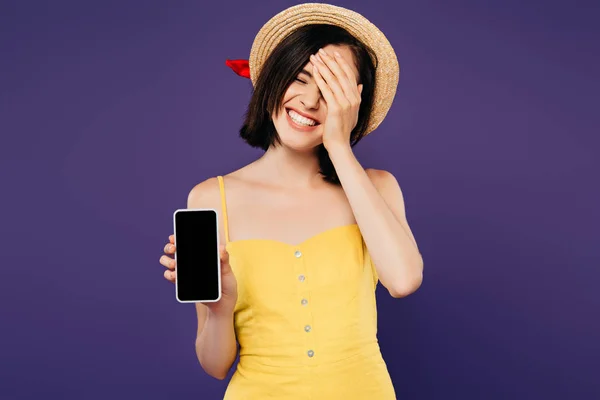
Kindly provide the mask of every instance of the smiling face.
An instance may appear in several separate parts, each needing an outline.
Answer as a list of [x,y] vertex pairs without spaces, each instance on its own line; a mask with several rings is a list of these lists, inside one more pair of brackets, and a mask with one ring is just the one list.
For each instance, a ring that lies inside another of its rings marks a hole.
[[[282,106],[273,117],[273,123],[280,139],[282,145],[297,151],[310,151],[322,143],[323,126],[326,122],[327,110],[327,105],[312,74],[312,63],[308,62],[300,73],[287,89],[283,99]],[[334,51],[338,51],[353,70],[358,81],[359,74],[353,54],[347,46],[327,45],[323,49],[332,56]]]

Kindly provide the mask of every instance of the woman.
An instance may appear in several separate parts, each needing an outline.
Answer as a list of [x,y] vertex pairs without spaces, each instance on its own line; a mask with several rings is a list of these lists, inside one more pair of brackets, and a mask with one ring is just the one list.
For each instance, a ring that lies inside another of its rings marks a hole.
[[[407,222],[401,190],[393,175],[383,170],[363,169],[352,153],[352,146],[381,123],[391,104],[398,80],[397,60],[389,43],[374,25],[352,11],[324,4],[304,4],[287,9],[274,17],[258,32],[248,65],[255,89],[240,136],[252,146],[264,148],[265,154],[257,160],[229,174],[209,179],[193,187],[188,197],[188,208],[213,208],[220,211],[222,279],[222,297],[218,303],[196,304],[198,327],[196,343],[197,358],[206,372],[215,378],[224,379],[235,360],[239,341],[240,361],[225,394],[225,399],[395,399],[395,392],[377,341],[375,290],[378,281],[396,298],[410,295],[422,282],[422,258]],[[174,240],[172,234],[161,259],[167,280],[175,282]],[[229,63],[240,75],[247,76],[236,63]]]

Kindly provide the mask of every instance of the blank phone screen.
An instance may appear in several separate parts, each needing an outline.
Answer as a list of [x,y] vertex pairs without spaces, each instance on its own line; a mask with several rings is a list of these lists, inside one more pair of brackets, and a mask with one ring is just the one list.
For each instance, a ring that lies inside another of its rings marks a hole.
[[176,290],[178,301],[183,302],[214,301],[219,300],[220,288],[220,269],[218,249],[218,238],[217,213],[213,210],[191,210],[177,210],[174,214],[174,222],[176,253]]

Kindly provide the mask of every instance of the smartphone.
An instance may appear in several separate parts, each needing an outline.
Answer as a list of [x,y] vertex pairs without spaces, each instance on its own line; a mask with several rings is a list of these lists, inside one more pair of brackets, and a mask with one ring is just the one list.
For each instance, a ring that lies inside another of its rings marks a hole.
[[221,268],[219,252],[219,244],[218,217],[217,211],[213,209],[177,209],[173,215],[174,233],[176,250],[175,254],[176,266],[176,277],[175,284],[177,301],[181,303],[206,302],[215,302],[220,300],[221,294]]

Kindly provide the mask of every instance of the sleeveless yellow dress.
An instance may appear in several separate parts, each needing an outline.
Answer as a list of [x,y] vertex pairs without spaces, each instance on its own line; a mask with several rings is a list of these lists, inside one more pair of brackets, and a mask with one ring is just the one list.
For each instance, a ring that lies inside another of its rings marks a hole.
[[225,192],[223,177],[218,175],[220,189],[225,238],[231,266],[238,284],[238,299],[234,312],[234,327],[240,347],[240,360],[225,393],[224,400],[265,400],[269,399],[290,400],[393,400],[397,398],[377,340],[377,317],[375,291],[378,277],[357,224],[341,226],[322,232],[296,245],[268,239],[229,240]]

